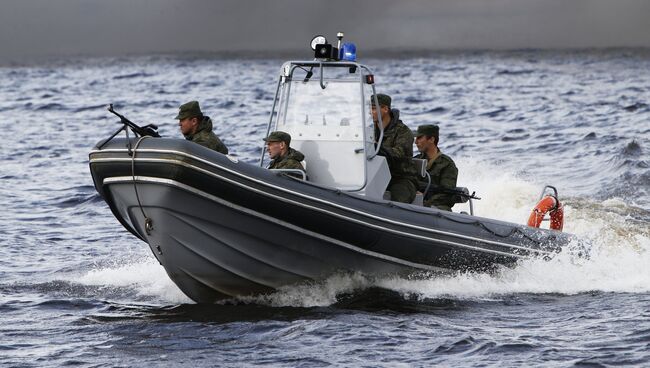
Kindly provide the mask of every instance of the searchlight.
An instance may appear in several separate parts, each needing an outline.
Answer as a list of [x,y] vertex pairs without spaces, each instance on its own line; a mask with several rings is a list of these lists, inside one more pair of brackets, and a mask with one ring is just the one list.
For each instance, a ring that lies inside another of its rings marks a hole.
[[311,49],[315,51],[317,46],[318,45],[323,44],[327,44],[327,40],[324,36],[320,35],[314,36],[310,44],[311,45]]
[[314,52],[314,57],[317,59],[331,61],[347,61],[356,62],[356,46],[352,43],[349,42],[341,43],[344,36],[344,32],[337,32],[337,38],[338,41],[336,47],[333,45],[328,43],[327,39],[321,35],[317,35],[313,37],[310,43],[311,48]]

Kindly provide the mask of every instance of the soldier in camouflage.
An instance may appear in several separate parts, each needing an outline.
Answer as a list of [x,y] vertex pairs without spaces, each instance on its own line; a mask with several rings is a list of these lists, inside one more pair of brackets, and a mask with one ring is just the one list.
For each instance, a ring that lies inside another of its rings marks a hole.
[[[412,132],[399,118],[399,110],[395,109],[391,109],[391,99],[388,95],[382,94],[376,95],[380,108],[381,118],[384,131],[378,154],[384,156],[387,161],[391,175],[391,179],[387,189],[391,195],[391,200],[406,203],[410,203],[414,200],[417,189],[417,171],[412,161],[413,149],[413,136]],[[375,143],[377,144],[380,134],[378,112],[374,103],[374,94],[371,98],[371,109],[373,118],[375,125]]]
[[[305,170],[301,163],[305,157],[302,153],[290,147],[291,136],[288,133],[280,131],[273,131],[268,137],[263,139],[266,143],[267,151],[272,161],[270,162],[269,169],[290,169],[301,170],[304,174]],[[297,175],[288,174],[290,175],[298,177]]]
[[228,149],[216,135],[212,131],[213,125],[211,120],[208,116],[204,116],[197,101],[191,101],[184,104],[179,107],[179,112],[175,119],[179,119],[179,126],[182,133],[186,139],[206,147],[214,150],[223,154],[228,154]]
[[445,190],[454,189],[457,184],[457,180],[458,170],[453,160],[448,156],[442,153],[438,147],[439,137],[439,127],[436,125],[422,125],[417,128],[415,143],[420,153],[414,158],[427,159],[427,170],[431,179],[431,186],[432,190],[425,194],[424,203],[425,206],[434,206],[441,210],[450,211],[455,202],[454,198],[455,194],[440,192]]

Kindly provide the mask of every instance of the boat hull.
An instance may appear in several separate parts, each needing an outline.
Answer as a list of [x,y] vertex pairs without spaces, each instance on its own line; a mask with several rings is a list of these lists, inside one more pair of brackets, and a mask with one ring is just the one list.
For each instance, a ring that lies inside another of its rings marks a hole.
[[454,272],[460,270],[488,270],[500,265],[511,265],[522,259],[532,257],[551,257],[570,239],[565,234],[461,214],[376,200],[317,186],[268,171],[182,140],[148,138],[137,143],[137,150],[129,150],[126,141],[117,139],[90,153],[90,166],[96,188],[125,228],[148,243],[153,253],[179,288],[196,302],[209,302],[235,296],[264,294],[292,284],[324,278],[336,272],[360,272],[371,276],[420,272]]

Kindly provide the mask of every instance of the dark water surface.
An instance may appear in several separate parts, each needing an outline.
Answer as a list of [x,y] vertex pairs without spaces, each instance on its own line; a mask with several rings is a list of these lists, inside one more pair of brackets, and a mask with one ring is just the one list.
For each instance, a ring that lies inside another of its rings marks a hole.
[[[216,131],[233,152],[248,163],[257,161],[282,60],[231,60],[166,56],[84,59],[33,66],[0,68],[0,214],[0,366],[247,366],[251,365],[300,366],[650,366],[650,114],[650,50],[615,50],[588,52],[465,52],[362,61],[374,68],[378,90],[392,95],[408,126],[429,123],[441,124],[441,149],[455,159],[460,170],[459,182],[484,198],[475,205],[478,215],[524,223],[544,184],[555,184],[566,204],[565,231],[576,234],[588,247],[568,249],[550,262],[531,260],[492,275],[461,274],[450,277],[369,280],[360,275],[338,275],[318,284],[293,286],[267,296],[234,300],[218,305],[195,305],[174,286],[144,244],[123,229],[94,190],[88,168],[88,153],[94,144],[117,128],[116,119],[103,108],[110,103],[137,123],[158,123],[162,135],[181,137],[174,119],[179,104],[197,98],[216,124]],[[580,251],[589,257],[574,257]]]

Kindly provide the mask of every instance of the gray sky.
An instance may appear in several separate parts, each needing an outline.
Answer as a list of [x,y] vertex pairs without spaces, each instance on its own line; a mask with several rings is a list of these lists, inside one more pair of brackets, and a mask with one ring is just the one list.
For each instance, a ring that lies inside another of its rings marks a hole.
[[0,61],[16,61],[32,58],[55,56],[141,54],[192,51],[218,52],[267,51],[278,49],[288,51],[304,51],[312,36],[321,33],[333,41],[338,30],[346,32],[346,39],[355,42],[360,50],[397,49],[468,49],[650,47],[650,0],[362,0],[30,0],[0,0]]

